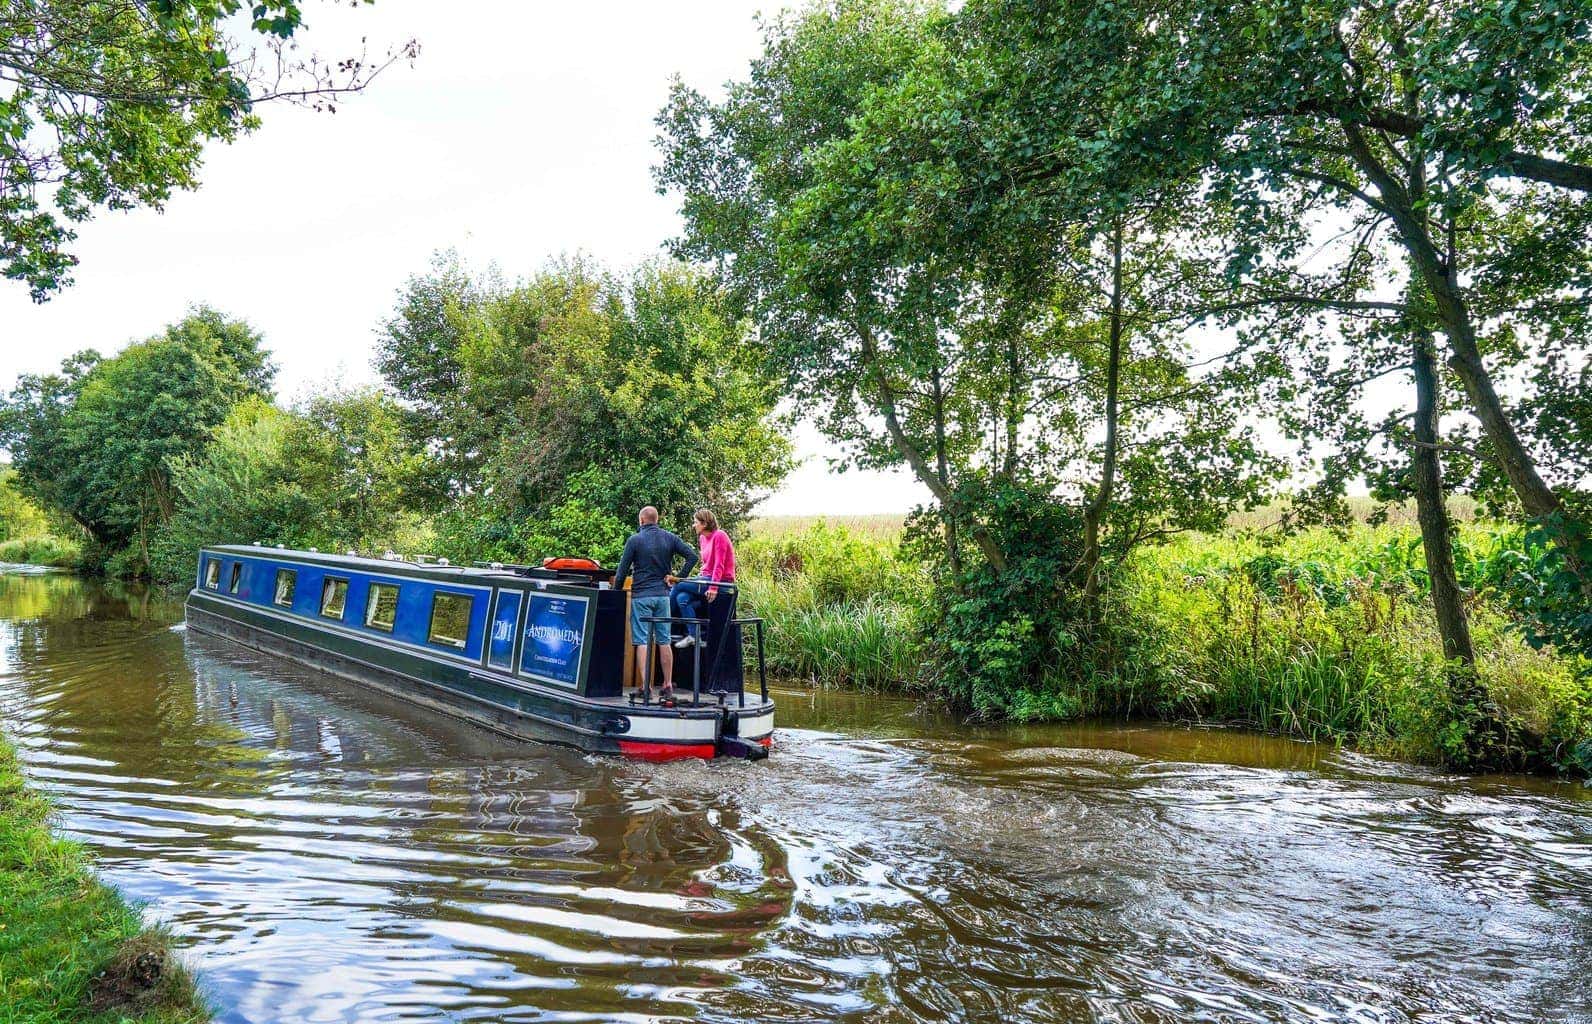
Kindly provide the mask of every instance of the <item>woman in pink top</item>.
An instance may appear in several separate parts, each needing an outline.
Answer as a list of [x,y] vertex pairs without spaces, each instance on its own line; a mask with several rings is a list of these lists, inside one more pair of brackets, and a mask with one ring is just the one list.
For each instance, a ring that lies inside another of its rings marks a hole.
[[[714,601],[718,595],[717,584],[734,582],[735,578],[735,558],[733,546],[727,534],[719,528],[716,516],[709,509],[700,509],[694,514],[693,525],[699,538],[702,567],[697,578],[675,582],[669,598],[679,618],[707,618],[706,603]],[[676,647],[685,648],[699,642],[696,625],[690,625],[683,636],[674,642]]]

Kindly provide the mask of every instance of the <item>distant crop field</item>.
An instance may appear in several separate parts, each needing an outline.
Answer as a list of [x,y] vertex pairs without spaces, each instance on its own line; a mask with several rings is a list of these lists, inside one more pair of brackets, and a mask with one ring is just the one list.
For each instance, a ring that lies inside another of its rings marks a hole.
[[764,538],[775,538],[802,532],[821,522],[832,527],[842,528],[852,533],[876,539],[894,538],[902,532],[905,514],[886,513],[862,515],[832,515],[770,516],[754,518],[749,525],[748,534]]
[[[748,534],[764,538],[775,538],[802,532],[820,522],[874,539],[892,539],[902,532],[905,514],[882,513],[862,515],[793,515],[756,517],[748,525]],[[1236,513],[1229,518],[1228,527],[1239,530],[1263,529],[1279,522],[1286,506],[1281,502],[1275,502],[1249,511]],[[1457,522],[1468,522],[1476,519],[1477,502],[1467,497],[1457,496],[1449,499],[1450,516]],[[1365,523],[1383,504],[1368,497],[1358,496],[1347,499],[1355,522]],[[1392,525],[1414,525],[1417,520],[1413,501],[1388,506],[1386,521]]]

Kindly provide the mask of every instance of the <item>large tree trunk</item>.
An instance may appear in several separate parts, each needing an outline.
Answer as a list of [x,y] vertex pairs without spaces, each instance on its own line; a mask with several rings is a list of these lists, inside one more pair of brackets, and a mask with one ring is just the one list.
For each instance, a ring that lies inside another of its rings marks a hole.
[[1123,344],[1122,287],[1122,222],[1119,216],[1112,231],[1112,287],[1108,336],[1108,358],[1105,403],[1106,424],[1101,478],[1095,497],[1085,508],[1083,562],[1084,596],[1090,615],[1094,619],[1100,588],[1101,526],[1113,498],[1118,454],[1119,386]]
[[[1402,186],[1374,152],[1359,129],[1350,123],[1342,124],[1356,163],[1378,189],[1382,209],[1392,218],[1422,285],[1430,292],[1451,353],[1448,363],[1466,390],[1473,411],[1489,441],[1495,461],[1508,480],[1528,519],[1542,520],[1563,510],[1562,500],[1544,480],[1504,408],[1479,351],[1473,319],[1459,282],[1456,263],[1442,258],[1410,190]],[[1575,539],[1559,533],[1554,537],[1585,594],[1592,595],[1592,578],[1575,552]]]
[[[954,495],[929,464],[921,449],[906,433],[900,422],[895,391],[888,374],[881,365],[876,337],[866,325],[856,322],[855,327],[861,346],[865,366],[873,381],[878,410],[883,417],[891,440],[919,481],[923,483],[943,508],[949,509]],[[974,518],[968,522],[968,532],[994,570],[1003,573],[1008,569],[1008,561],[998,542],[985,525]]]
[[1432,332],[1422,323],[1413,325],[1413,363],[1417,400],[1413,429],[1415,446],[1412,458],[1412,477],[1425,558],[1445,659],[1462,661],[1467,669],[1474,664],[1475,656],[1454,563],[1451,525],[1446,507],[1439,448],[1440,386]]

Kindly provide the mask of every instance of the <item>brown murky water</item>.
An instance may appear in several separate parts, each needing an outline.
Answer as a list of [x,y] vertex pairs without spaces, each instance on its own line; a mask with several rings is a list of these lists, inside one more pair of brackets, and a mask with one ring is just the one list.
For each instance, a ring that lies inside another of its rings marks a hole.
[[751,1020],[766,1021],[1592,1021],[1592,802],[1582,787],[1503,777],[1471,781],[1280,740],[1217,732],[1121,727],[966,730],[896,699],[787,692],[775,754],[768,762],[647,766],[504,740],[183,630],[175,601],[58,576],[0,578],[0,725],[21,744],[31,777],[55,797],[63,829],[96,849],[103,873],[177,933],[225,1021]]

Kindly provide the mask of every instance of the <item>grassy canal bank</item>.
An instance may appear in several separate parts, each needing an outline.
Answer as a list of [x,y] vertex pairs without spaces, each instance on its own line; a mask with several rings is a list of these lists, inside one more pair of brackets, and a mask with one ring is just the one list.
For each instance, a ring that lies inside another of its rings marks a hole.
[[139,1022],[143,1024],[188,1024],[210,1020],[191,978],[170,951],[161,932],[145,928],[138,913],[114,890],[96,880],[82,848],[52,835],[48,826],[48,802],[26,788],[14,748],[0,737],[0,935],[0,1024],[77,1024],[81,1022]]
[[[1086,644],[1073,637],[1029,638],[1056,652],[1051,670],[995,696],[984,718],[1034,722],[1096,718],[1218,723],[1323,742],[1427,764],[1454,764],[1465,736],[1455,730],[1469,709],[1456,705],[1435,627],[1417,527],[1406,514],[1380,526],[1361,522],[1341,531],[1318,528],[1284,536],[1263,529],[1264,522],[1238,522],[1220,534],[1191,533],[1134,554],[1114,575],[1103,602],[1110,630],[1105,640]],[[879,516],[826,521],[815,518],[755,521],[739,544],[744,610],[768,617],[770,670],[815,684],[938,695],[932,672],[937,599],[925,566],[904,543],[900,518]],[[1584,658],[1527,643],[1516,613],[1537,573],[1516,529],[1496,523],[1469,520],[1456,533],[1456,556],[1477,653],[1476,674],[1500,734],[1468,768],[1592,776],[1592,667]]]

